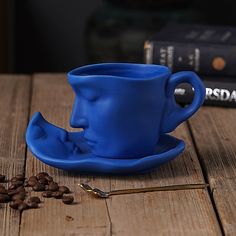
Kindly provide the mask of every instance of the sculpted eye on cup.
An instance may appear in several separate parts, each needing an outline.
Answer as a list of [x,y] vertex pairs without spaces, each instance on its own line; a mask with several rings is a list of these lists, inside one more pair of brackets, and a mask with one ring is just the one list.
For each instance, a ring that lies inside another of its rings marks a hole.
[[96,101],[99,97],[98,91],[97,93],[96,90],[90,89],[82,89],[77,91],[76,92],[76,96],[81,97],[81,95],[84,99],[93,102],[91,101]]

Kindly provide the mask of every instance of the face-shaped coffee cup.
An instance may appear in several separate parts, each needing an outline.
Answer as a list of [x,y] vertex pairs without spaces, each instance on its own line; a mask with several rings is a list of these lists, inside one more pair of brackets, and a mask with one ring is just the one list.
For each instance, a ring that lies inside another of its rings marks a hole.
[[[70,122],[72,127],[80,128],[84,128],[84,137],[91,149],[91,152],[96,155],[111,158],[136,158],[146,156],[152,154],[161,134],[169,132],[173,130],[181,123],[190,117],[200,107],[204,100],[205,94],[205,89],[201,81],[195,73],[191,72],[179,72],[171,75],[171,73],[167,67],[156,65],[121,63],[104,63],[85,66],[73,70],[68,73],[68,80],[75,93],[75,101]],[[195,93],[193,101],[187,108],[182,108],[176,104],[174,97],[174,90],[179,83],[189,83],[193,86]]]

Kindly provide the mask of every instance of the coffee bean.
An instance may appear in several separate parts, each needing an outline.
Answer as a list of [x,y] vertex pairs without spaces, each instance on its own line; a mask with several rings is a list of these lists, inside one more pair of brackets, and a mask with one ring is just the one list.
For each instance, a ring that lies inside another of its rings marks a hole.
[[10,207],[14,209],[18,209],[19,205],[23,203],[23,201],[21,200],[17,200],[12,202],[9,204]]
[[0,194],[7,194],[8,192],[4,186],[2,185],[0,185]]
[[13,190],[17,188],[18,186],[14,184],[10,184],[8,188],[8,190]]
[[19,180],[15,177],[12,177],[10,180],[10,182],[14,182]]
[[30,202],[40,203],[41,201],[39,197],[35,196],[32,196],[34,197],[30,197],[28,200],[28,204]]
[[37,177],[35,176],[30,176],[28,180],[29,181],[36,181],[37,183]]
[[41,172],[36,175],[37,179],[44,178],[49,175],[48,174],[47,172]]
[[38,182],[37,180],[29,180],[28,183],[28,185],[32,187],[36,185]]
[[12,189],[14,190],[8,190],[8,195],[11,196],[12,196],[19,193],[20,192],[16,189]]
[[18,209],[20,212],[27,209],[28,207],[28,205],[24,202],[22,202],[22,203],[18,205]]
[[11,181],[11,185],[13,185],[17,187],[21,186],[25,183],[23,181],[17,180],[12,182]]
[[19,205],[19,204],[15,202],[12,202],[8,205],[13,209],[18,209]]
[[45,179],[49,182],[47,183],[53,182],[53,178],[50,176],[46,176]]
[[66,194],[69,193],[70,193],[70,189],[68,187],[64,186],[59,186],[59,191],[60,191]]
[[26,192],[25,188],[23,187],[25,186],[21,186],[16,189],[18,192]]
[[5,175],[0,174],[0,182],[5,182],[6,178]]
[[74,197],[72,196],[63,196],[62,198],[62,202],[65,204],[69,204],[73,203],[74,199]]
[[42,194],[43,197],[47,198],[51,198],[52,197],[52,193],[54,192],[51,191],[44,191]]
[[25,179],[24,175],[22,174],[17,174],[15,177],[17,180],[24,181]]
[[[26,197],[27,193],[25,187],[31,186],[34,191],[43,191],[42,196],[47,198],[52,197],[58,199],[62,198],[62,202],[66,204],[71,204],[74,200],[74,196],[63,196],[63,194],[70,193],[70,189],[66,186],[58,186],[58,183],[53,181],[53,177],[46,172],[41,172],[36,175],[37,176],[31,175],[28,180],[23,174],[18,174],[11,178],[9,186],[7,190],[3,185],[0,184],[0,203],[6,203],[10,201],[12,202],[8,205],[13,209],[18,209],[20,212],[28,208],[38,208],[39,206],[38,204],[41,202],[39,197],[30,197],[26,202],[24,201]],[[0,182],[5,182],[5,176],[0,174]],[[47,191],[44,190],[47,189]]]
[[38,183],[32,187],[34,191],[44,191],[45,189],[45,185]]
[[57,191],[56,191],[52,193],[52,197],[53,197],[57,199],[61,199],[63,196],[63,192]]
[[52,191],[58,191],[59,187],[57,183],[55,182],[51,182],[48,186],[47,190]]
[[43,177],[39,179],[38,182],[44,185],[47,185],[48,183],[47,179],[44,177]]
[[12,201],[19,204],[23,202],[22,200],[18,199],[16,200]]
[[26,192],[23,186],[19,186],[21,187],[17,187],[16,189],[8,190],[8,195],[11,196],[15,195],[16,194],[21,193],[21,192],[26,194]]
[[26,194],[23,193],[19,193],[14,195],[13,194],[12,199],[13,201],[18,200],[22,200],[23,202],[24,198],[25,200]]
[[73,221],[74,219],[74,218],[68,215],[66,215],[65,220],[68,221]]
[[38,203],[36,202],[28,202],[27,205],[29,208],[38,208]]
[[0,194],[0,203],[6,203],[10,201],[11,199],[9,198],[11,197],[6,194]]

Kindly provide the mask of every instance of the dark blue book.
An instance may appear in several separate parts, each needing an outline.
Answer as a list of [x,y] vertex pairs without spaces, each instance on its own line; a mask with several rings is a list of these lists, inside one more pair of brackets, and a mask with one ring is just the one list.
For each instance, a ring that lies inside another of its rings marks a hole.
[[236,28],[232,27],[215,26],[205,25],[189,24],[171,23],[166,26],[158,33],[151,38],[145,41],[144,50],[144,59],[145,63],[161,64],[169,67],[174,72],[184,70],[189,70],[194,71],[200,74],[216,76],[236,76]]

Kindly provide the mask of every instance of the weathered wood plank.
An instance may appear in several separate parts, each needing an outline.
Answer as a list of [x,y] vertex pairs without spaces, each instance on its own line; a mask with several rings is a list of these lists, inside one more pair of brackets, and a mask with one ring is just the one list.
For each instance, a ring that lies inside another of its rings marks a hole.
[[189,122],[194,136],[201,161],[202,162],[208,179],[210,184],[213,196],[224,231],[226,235],[236,235],[236,177],[236,124],[235,120],[236,114],[236,109],[229,109],[213,107],[203,107],[199,113]]
[[[24,236],[41,235],[39,236],[48,235],[110,235],[110,224],[106,204],[105,202],[98,199],[92,199],[85,193],[81,192],[77,184],[82,181],[88,181],[93,177],[85,176],[78,176],[47,166],[33,157],[29,150],[27,154],[26,171],[26,175],[29,176],[40,171],[46,171],[53,176],[55,181],[70,187],[77,203],[69,206],[62,203],[61,200],[49,199],[43,199],[44,201],[41,208],[36,210],[26,211],[22,213],[21,228],[20,235]],[[73,93],[66,81],[66,75],[35,75],[33,83],[33,93],[31,111],[31,116],[35,111],[40,111],[47,120],[61,127],[69,129],[69,119],[73,103]],[[73,217],[69,219],[67,216]]]
[[107,200],[109,210],[112,223],[112,235],[138,236],[149,235],[147,236],[164,235],[215,235],[222,235],[219,226],[216,222],[216,218],[214,214],[208,194],[206,190],[177,190],[179,191],[161,192],[156,192],[140,194],[134,194],[118,196],[114,196]]
[[[30,95],[30,76],[16,75],[1,75],[0,78],[0,173],[6,175],[8,179],[19,173],[24,173],[25,152],[26,148],[24,135],[28,119]],[[14,236],[18,235],[19,231],[20,213],[11,209],[6,205],[1,205],[0,210],[0,235],[5,235]]]

